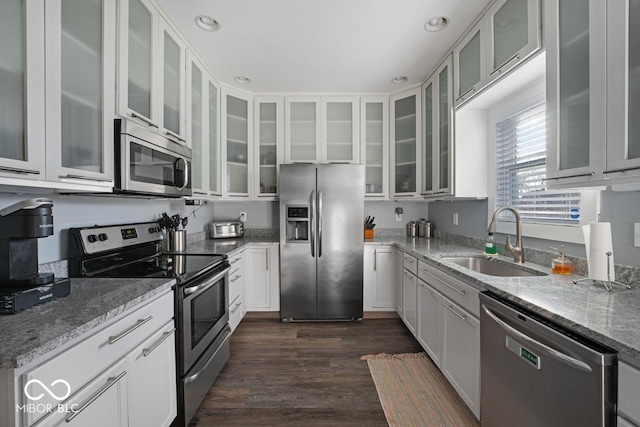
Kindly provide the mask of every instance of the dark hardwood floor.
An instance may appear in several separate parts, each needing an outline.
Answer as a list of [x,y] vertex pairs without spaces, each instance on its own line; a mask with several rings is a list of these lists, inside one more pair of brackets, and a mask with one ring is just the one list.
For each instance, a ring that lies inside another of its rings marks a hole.
[[282,324],[279,319],[261,319],[245,318],[233,334],[231,340],[231,357],[190,424],[190,427],[231,426],[381,426],[387,425],[367,363],[360,360],[361,355],[383,353],[402,353],[423,351],[399,318],[367,320],[357,323],[346,322]]

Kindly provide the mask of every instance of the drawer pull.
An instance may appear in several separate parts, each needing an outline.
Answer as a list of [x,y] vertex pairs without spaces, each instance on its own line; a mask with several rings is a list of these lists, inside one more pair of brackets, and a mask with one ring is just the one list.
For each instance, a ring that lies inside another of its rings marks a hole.
[[494,74],[502,72],[502,69],[508,64],[515,59],[520,59],[520,55],[521,54],[517,53],[511,57],[504,62],[500,65],[492,72],[491,71],[490,76],[493,76]]
[[152,352],[163,342],[177,330],[174,328],[168,332],[164,332],[161,338],[152,345],[151,347],[147,348],[143,348],[143,357],[146,357]]
[[130,116],[134,118],[136,118],[146,123],[148,126],[158,128],[158,125],[156,124],[150,119],[142,115],[135,112],[130,112]]
[[123,377],[127,374],[126,370],[115,377],[108,377],[107,384],[85,403],[77,410],[65,419],[66,424],[70,422],[88,407],[103,394],[107,391],[114,385]]
[[3,167],[0,167],[0,172],[8,172],[22,174],[36,174],[36,175],[40,174],[40,171],[36,170],[18,168],[8,167],[1,166]]
[[235,313],[241,305],[241,302],[238,302],[231,311],[231,314],[235,314]]
[[433,296],[433,293],[429,290],[428,290],[426,286],[419,284],[420,288],[426,292],[429,296]]
[[174,139],[179,141],[182,142],[186,142],[186,140],[176,133],[168,130],[165,130],[165,136],[169,137],[170,139]]
[[108,340],[108,344],[113,344],[143,325],[154,318],[151,315],[144,319],[138,319],[138,321],[133,325],[129,328],[118,335],[114,336],[110,336]]
[[428,272],[424,269],[420,270],[426,274],[430,277],[444,285],[458,293],[464,296],[466,292],[463,290],[457,289],[457,288],[438,278],[434,276]]
[[231,284],[232,283],[241,278],[243,276],[239,275],[236,275],[234,278],[230,279]]
[[466,316],[460,314],[454,310],[451,306],[445,305],[443,306],[446,308],[461,319],[462,321],[466,321]]
[[237,258],[233,260],[230,261],[230,264],[233,264],[239,261],[240,261],[241,258],[239,258],[241,257]]

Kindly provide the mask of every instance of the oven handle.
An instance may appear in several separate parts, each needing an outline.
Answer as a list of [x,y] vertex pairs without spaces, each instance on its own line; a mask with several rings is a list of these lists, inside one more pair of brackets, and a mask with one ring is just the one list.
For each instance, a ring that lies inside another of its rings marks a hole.
[[230,267],[227,268],[212,278],[198,285],[193,286],[183,289],[184,296],[190,295],[197,292],[205,290],[213,285],[219,280],[223,277],[229,273]]
[[232,331],[228,330],[225,336],[220,345],[209,359],[200,370],[196,373],[184,379],[184,385],[188,384],[196,380],[208,367],[218,354],[224,343],[230,338],[231,332]]

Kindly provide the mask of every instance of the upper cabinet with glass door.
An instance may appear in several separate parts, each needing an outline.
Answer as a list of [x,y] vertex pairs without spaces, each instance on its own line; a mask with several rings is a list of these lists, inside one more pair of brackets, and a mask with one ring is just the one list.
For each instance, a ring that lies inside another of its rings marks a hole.
[[590,182],[602,180],[605,166],[607,130],[607,104],[606,71],[608,62],[612,62],[607,54],[605,21],[601,18],[607,15],[607,1],[549,0],[544,3],[545,17],[546,71],[547,153],[546,171],[548,187],[589,185]]
[[278,175],[279,165],[282,161],[281,156],[283,145],[283,102],[281,97],[255,97],[254,104],[255,132],[254,136],[255,156],[254,166],[256,197],[275,197],[278,193]]
[[391,147],[390,151],[391,167],[391,191],[392,197],[418,197],[420,192],[419,188],[420,184],[421,164],[420,152],[421,130],[421,94],[420,87],[406,92],[392,96],[390,101],[391,109],[390,115],[391,119]]
[[223,154],[225,169],[222,175],[226,178],[225,196],[234,197],[250,197],[250,186],[252,174],[251,160],[252,152],[253,110],[251,97],[242,93],[226,88],[223,92],[222,115],[223,119],[222,140],[224,141]]
[[114,2],[105,0],[52,0],[46,2],[46,61],[47,83],[46,89],[47,177],[48,181],[62,181],[68,183],[87,181],[94,185],[113,186],[113,113],[115,109],[115,70],[112,66],[115,60],[115,30],[116,8]]
[[485,48],[486,26],[484,21],[479,21],[468,33],[454,49],[454,66],[456,71],[454,85],[454,94],[456,106],[471,98],[485,83],[487,78],[486,74],[486,61]]
[[321,119],[320,98],[316,97],[296,97],[285,99],[285,163],[315,163],[320,161],[321,157],[320,143],[321,137]]
[[44,2],[33,2],[21,0],[4,0],[0,17],[0,56],[0,179],[4,177],[44,180],[45,168],[45,106],[43,101],[45,97],[45,66],[44,62],[45,20]]
[[362,158],[365,165],[365,197],[388,198],[389,166],[389,97],[383,96],[381,97],[362,97],[360,106],[361,116],[360,125]]
[[321,161],[329,163],[335,162],[340,163],[359,163],[359,141],[358,136],[359,132],[358,125],[358,102],[356,97],[322,97],[322,119],[323,127],[322,150]]
[[205,76],[204,68],[200,62],[195,58],[191,52],[188,52],[187,67],[187,72],[188,80],[187,89],[188,97],[187,101],[188,107],[187,114],[188,124],[187,135],[192,147],[191,180],[192,194],[195,197],[208,195],[208,181],[207,177],[208,169],[208,155],[209,147],[206,143],[208,131],[207,114],[208,100],[206,96],[207,84],[208,82]]
[[185,102],[185,60],[186,48],[176,32],[164,20],[160,18],[160,56],[161,83],[160,90],[161,107],[160,111],[161,123],[160,130],[168,137],[182,143],[186,143]]
[[221,187],[222,183],[221,176],[221,146],[220,127],[219,123],[220,117],[220,89],[218,83],[209,77],[206,82],[205,100],[207,100],[207,123],[205,135],[205,142],[208,146],[208,154],[207,158],[208,168],[208,191],[210,195],[215,195],[219,196],[222,194]]

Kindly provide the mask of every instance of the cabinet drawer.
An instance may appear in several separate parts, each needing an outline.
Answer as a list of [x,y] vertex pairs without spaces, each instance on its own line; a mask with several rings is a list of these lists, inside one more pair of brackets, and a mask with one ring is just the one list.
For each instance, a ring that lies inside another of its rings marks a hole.
[[[89,382],[98,373],[143,341],[173,318],[174,308],[174,293],[170,292],[143,306],[102,330],[93,334],[83,341],[36,368],[24,374],[22,388],[31,380],[35,381],[29,387],[31,396],[37,396],[42,392],[35,380],[39,381],[48,386],[58,379],[66,381],[70,387],[71,393],[75,393],[80,388]],[[48,393],[44,393],[43,397],[34,402],[23,394],[21,398],[23,404],[35,403],[40,404],[56,404],[60,402]],[[42,415],[28,413],[28,420],[29,426]],[[58,386],[62,389],[67,387]]]
[[243,291],[244,280],[245,280],[241,270],[234,272],[232,267],[232,272],[229,276],[229,301],[233,301],[242,295]]
[[409,271],[415,275],[417,275],[418,262],[416,258],[410,255],[405,253],[404,255],[403,253],[403,268]]
[[243,315],[243,305],[242,298],[238,297],[230,304],[229,309],[229,324],[231,328],[232,333],[238,325],[242,319]]
[[229,262],[231,267],[231,271],[234,271],[238,269],[243,270],[241,269],[245,266],[244,265],[243,253],[242,252],[229,257]]
[[618,365],[618,412],[630,421],[640,425],[640,407],[638,404],[638,396],[640,396],[640,371],[630,365],[620,361]]
[[472,314],[476,317],[479,317],[479,290],[476,289],[460,280],[420,260],[418,266],[418,277],[428,284]]

